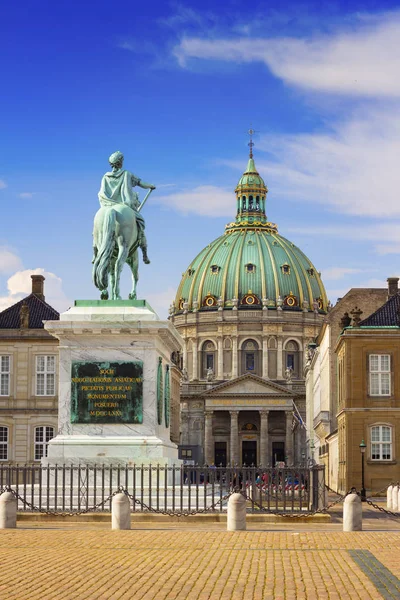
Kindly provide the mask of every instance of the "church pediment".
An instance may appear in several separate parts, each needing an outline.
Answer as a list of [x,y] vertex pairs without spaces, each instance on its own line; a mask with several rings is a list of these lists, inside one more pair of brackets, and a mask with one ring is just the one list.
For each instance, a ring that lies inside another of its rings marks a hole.
[[212,396],[213,398],[224,397],[227,395],[247,395],[249,394],[258,396],[263,395],[279,397],[293,398],[298,395],[285,387],[273,382],[251,374],[246,374],[235,379],[218,385],[204,393],[204,396]]

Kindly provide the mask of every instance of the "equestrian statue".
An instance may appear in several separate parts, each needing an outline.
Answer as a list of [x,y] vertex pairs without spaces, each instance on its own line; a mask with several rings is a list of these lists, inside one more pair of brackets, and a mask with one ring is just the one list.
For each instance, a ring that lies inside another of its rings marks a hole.
[[[95,215],[93,235],[93,283],[101,291],[101,299],[105,300],[109,299],[108,287],[110,282],[112,300],[121,300],[119,285],[123,265],[127,263],[131,269],[133,285],[128,299],[136,299],[136,286],[138,279],[138,247],[142,250],[144,263],[150,263],[147,253],[147,242],[145,234],[145,221],[140,211],[155,186],[144,182],[137,176],[122,168],[124,157],[122,153],[118,151],[110,156],[109,160],[112,170],[103,176],[100,189],[98,195],[101,207]],[[136,186],[149,190],[141,205],[138,195],[132,188]]]

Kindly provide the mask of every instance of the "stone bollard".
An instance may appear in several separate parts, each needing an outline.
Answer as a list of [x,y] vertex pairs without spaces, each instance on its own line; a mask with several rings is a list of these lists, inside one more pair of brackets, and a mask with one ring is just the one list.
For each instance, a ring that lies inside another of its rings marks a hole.
[[393,486],[394,485],[390,484],[387,489],[387,509],[390,510],[392,509],[392,494]]
[[17,501],[14,495],[10,492],[3,492],[0,496],[0,529],[12,528],[16,528],[17,516]]
[[238,493],[233,493],[230,497],[228,501],[227,516],[227,531],[235,531],[246,530],[246,499],[242,494]]
[[112,502],[112,529],[119,530],[130,530],[131,526],[131,514],[130,501],[128,497],[123,493],[118,493],[113,497]]
[[393,484],[392,493],[392,511],[394,512],[398,512],[399,508],[398,499],[399,488],[398,484]]
[[343,512],[343,532],[362,531],[362,507],[361,498],[355,493],[351,493],[346,496],[344,501]]

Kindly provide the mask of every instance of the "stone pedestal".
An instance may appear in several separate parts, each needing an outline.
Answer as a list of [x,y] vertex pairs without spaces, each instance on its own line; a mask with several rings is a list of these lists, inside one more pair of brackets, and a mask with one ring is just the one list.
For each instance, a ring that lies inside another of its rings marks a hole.
[[181,351],[182,343],[181,336],[169,321],[161,321],[145,300],[133,301],[76,301],[74,306],[60,316],[60,321],[47,321],[44,328],[59,340],[59,398],[58,435],[49,442],[47,458],[42,459],[42,464],[158,464],[179,464],[177,446],[170,441],[169,420],[166,416],[168,373],[172,351]]

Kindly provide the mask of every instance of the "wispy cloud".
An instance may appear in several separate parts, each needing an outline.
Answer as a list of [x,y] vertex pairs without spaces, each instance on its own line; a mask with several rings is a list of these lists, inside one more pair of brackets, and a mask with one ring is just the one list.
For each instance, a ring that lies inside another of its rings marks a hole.
[[34,195],[34,193],[32,192],[21,192],[23,193],[19,193],[18,196],[23,199],[29,199],[33,197]]
[[232,208],[234,200],[232,195],[232,191],[216,186],[208,185],[204,185],[190,189],[180,190],[175,193],[157,197],[155,201],[160,204],[175,209],[184,214],[196,214],[204,216],[232,216]]
[[7,183],[4,180],[0,179],[0,189],[5,189],[7,187]]
[[174,49],[174,54],[182,67],[190,66],[190,59],[218,60],[240,63],[263,62],[273,74],[292,85],[309,90],[358,96],[381,97],[400,97],[400,81],[398,74],[400,67],[400,48],[398,41],[400,34],[400,12],[394,12],[375,19],[360,18],[358,25],[351,31],[339,31],[333,34],[318,35],[307,39],[284,37],[251,38],[246,36],[230,38],[209,39],[205,37],[184,37]]
[[0,247],[0,274],[8,274],[14,272],[22,267],[22,262],[19,256],[7,248],[5,247]]
[[322,277],[324,281],[337,280],[341,279],[346,276],[351,275],[362,272],[362,269],[355,268],[341,267],[331,267],[329,268],[323,269],[322,273]]

